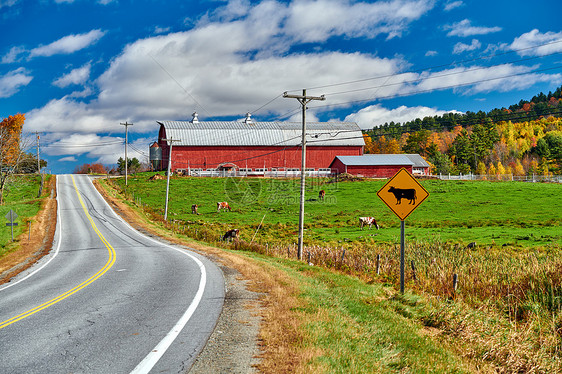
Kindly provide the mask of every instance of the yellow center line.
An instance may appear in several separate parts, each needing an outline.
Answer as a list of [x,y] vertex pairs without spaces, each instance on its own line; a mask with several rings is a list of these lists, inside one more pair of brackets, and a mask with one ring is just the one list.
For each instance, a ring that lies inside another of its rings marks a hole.
[[5,321],[0,322],[0,329],[28,317],[61,301],[73,294],[83,289],[105,274],[113,265],[116,258],[116,254],[114,249],[104,237],[98,229],[89,213],[88,212],[86,206],[83,201],[76,185],[74,177],[71,176],[74,187],[81,205],[94,230],[97,234],[108,250],[109,256],[108,260],[104,266],[95,274],[77,286],[66,292],[34,308]]

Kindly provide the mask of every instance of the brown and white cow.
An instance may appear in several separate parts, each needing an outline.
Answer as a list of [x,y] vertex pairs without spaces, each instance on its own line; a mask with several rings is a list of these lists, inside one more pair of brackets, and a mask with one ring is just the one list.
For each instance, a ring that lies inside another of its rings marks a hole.
[[319,193],[319,200],[324,201],[325,194],[325,190],[320,190]]
[[359,221],[361,230],[363,230],[363,227],[366,225],[370,226],[369,227],[370,230],[371,228],[371,226],[374,225],[376,226],[377,230],[380,228],[376,221],[374,217],[359,217]]
[[239,239],[239,229],[230,229],[232,230],[228,230],[222,237],[223,242],[224,241],[228,241],[237,240]]
[[221,209],[231,211],[231,209],[228,203],[229,202],[217,202],[217,211],[218,213]]
[[198,206],[197,204],[193,204],[191,207],[191,213],[194,214],[199,215],[198,210]]

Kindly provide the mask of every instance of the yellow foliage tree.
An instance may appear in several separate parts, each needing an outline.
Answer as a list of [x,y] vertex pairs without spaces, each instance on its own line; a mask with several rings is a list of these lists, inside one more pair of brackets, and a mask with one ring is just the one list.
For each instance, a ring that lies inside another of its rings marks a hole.
[[371,136],[365,133],[363,133],[363,138],[365,142],[364,153],[369,153],[367,154],[375,153],[374,151],[375,147],[372,140]]
[[485,175],[487,172],[486,165],[481,161],[479,161],[477,166],[476,173],[478,175]]
[[19,162],[21,161],[23,153],[20,146],[20,141],[22,129],[25,119],[25,114],[16,114],[16,115],[5,118],[0,123],[0,204],[3,204],[4,189],[9,177],[13,174]]
[[513,169],[513,174],[518,176],[522,176],[525,175],[525,172],[520,160],[518,158],[515,163],[515,165]]
[[501,161],[498,161],[496,169],[496,173],[499,175],[503,175],[506,174],[506,170]]

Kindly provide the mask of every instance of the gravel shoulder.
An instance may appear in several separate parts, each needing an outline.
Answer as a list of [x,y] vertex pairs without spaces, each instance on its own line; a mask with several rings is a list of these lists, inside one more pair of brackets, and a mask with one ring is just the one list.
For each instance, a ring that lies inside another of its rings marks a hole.
[[[257,342],[261,317],[257,314],[259,308],[258,293],[247,290],[247,281],[243,280],[237,270],[221,265],[225,280],[226,289],[224,306],[216,326],[204,349],[198,357],[189,373],[199,374],[214,373],[256,373],[255,366],[260,362],[256,357],[260,354]],[[214,260],[220,263],[220,259]]]

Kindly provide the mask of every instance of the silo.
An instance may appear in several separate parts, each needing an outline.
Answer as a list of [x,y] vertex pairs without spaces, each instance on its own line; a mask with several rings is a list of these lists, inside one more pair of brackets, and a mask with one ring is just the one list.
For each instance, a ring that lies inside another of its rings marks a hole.
[[162,169],[162,149],[157,142],[155,142],[150,145],[149,150],[149,160],[153,170],[158,171]]

